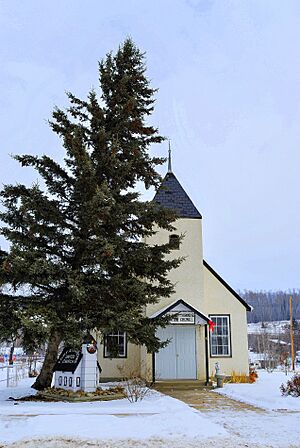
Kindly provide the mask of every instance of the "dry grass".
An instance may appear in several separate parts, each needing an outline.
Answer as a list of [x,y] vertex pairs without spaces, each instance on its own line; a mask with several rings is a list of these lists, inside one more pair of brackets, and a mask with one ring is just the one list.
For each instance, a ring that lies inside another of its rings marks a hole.
[[248,383],[250,382],[249,377],[247,374],[243,373],[238,373],[234,371],[232,371],[231,376],[228,381],[225,382],[241,384],[242,383]]

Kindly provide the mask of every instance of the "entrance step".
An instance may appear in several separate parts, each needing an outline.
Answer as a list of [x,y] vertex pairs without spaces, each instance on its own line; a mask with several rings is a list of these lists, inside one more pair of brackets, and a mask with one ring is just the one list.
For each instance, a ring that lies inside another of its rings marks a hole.
[[156,390],[164,392],[174,390],[189,390],[204,389],[202,388],[209,389],[213,387],[209,385],[206,385],[205,381],[195,380],[169,380],[165,381],[157,381],[154,386]]

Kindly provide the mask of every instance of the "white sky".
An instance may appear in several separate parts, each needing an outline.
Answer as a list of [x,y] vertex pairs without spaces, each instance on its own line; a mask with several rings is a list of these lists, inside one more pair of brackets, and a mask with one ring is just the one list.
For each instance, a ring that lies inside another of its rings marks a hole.
[[[37,176],[8,157],[12,153],[46,153],[55,158],[63,157],[59,141],[46,124],[54,105],[66,106],[65,90],[69,90],[79,96],[85,96],[88,90],[98,84],[97,62],[110,50],[115,50],[128,34],[147,53],[148,73],[154,87],[160,88],[153,122],[158,125],[162,134],[171,138],[173,150],[173,170],[203,216],[205,258],[233,287],[257,289],[298,288],[300,283],[300,218],[299,195],[300,139],[300,66],[299,53],[300,31],[300,2],[296,0],[230,0],[226,1],[216,0],[116,0],[110,1],[50,0],[0,1],[0,118],[1,128],[0,163],[0,183],[32,182]],[[164,144],[155,150],[161,155],[166,155],[168,145]]]

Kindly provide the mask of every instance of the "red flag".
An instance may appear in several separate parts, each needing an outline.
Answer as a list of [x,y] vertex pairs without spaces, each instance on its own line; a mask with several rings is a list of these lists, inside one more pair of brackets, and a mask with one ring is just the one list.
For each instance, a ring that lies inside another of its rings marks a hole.
[[210,319],[208,323],[209,325],[209,329],[213,332],[214,331],[215,323],[211,320]]

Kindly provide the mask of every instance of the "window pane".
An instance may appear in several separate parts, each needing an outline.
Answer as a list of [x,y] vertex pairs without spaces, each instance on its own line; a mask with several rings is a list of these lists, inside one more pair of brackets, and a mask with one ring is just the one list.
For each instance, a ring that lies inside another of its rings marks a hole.
[[105,350],[104,352],[106,357],[125,357],[126,355],[126,336],[125,332],[116,332],[109,334],[105,335],[104,342],[105,346]]
[[211,352],[212,356],[230,356],[230,342],[229,338],[230,334],[229,323],[229,316],[210,316],[211,320],[215,323],[214,331],[212,332],[210,337],[211,347]]
[[169,245],[170,249],[179,249],[180,241],[179,235],[173,234],[169,236]]

